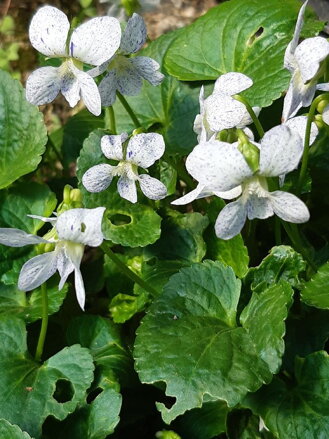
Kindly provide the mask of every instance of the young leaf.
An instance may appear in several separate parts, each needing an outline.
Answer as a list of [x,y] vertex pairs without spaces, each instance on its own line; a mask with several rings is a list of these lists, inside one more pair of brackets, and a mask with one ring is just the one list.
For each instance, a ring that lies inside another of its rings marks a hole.
[[301,292],[301,297],[302,301],[308,305],[313,306],[324,309],[329,309],[329,292],[328,288],[329,278],[329,262],[328,262],[320,268],[317,273],[313,276],[311,280],[307,282]]
[[47,140],[46,128],[43,121],[43,117],[36,107],[26,101],[25,95],[25,91],[18,81],[12,79],[10,75],[4,71],[0,71],[0,179],[0,189],[6,187],[20,177],[35,170],[41,160],[41,155],[44,153]]
[[[165,67],[169,73],[181,80],[189,80],[193,81],[215,79],[222,74],[234,71],[244,73],[253,80],[255,84],[243,94],[253,106],[268,106],[286,90],[289,82],[289,73],[283,66],[283,60],[285,49],[292,38],[300,5],[297,0],[232,0],[209,10],[206,14],[182,30],[170,46],[166,54]],[[304,36],[313,36],[323,28],[322,23],[316,22],[310,13],[306,20],[309,26],[304,32]]]
[[[1,316],[0,321],[0,332],[2,343],[0,355],[0,367],[2,371],[0,379],[0,387],[7,390],[0,395],[1,416],[10,422],[18,425],[37,439],[41,437],[41,427],[47,416],[51,415],[60,420],[64,419],[68,414],[74,411],[78,404],[84,399],[85,393],[93,379],[93,362],[88,350],[76,345],[66,348],[56,354],[40,365],[32,360],[27,350],[25,325],[22,320],[12,317]],[[62,396],[59,392],[62,386],[67,390]]]

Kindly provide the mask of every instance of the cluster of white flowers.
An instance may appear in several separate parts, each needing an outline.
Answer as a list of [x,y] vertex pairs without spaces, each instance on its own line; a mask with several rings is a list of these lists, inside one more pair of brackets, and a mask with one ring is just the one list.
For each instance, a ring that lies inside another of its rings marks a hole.
[[[128,56],[137,52],[144,44],[146,40],[146,30],[143,18],[136,13],[129,20],[123,34],[119,22],[116,18],[107,16],[94,18],[79,26],[70,34],[70,24],[65,14],[57,8],[49,6],[44,6],[38,10],[32,19],[29,30],[29,35],[32,46],[47,57],[56,58],[62,58],[63,62],[60,67],[42,67],[38,69],[29,76],[26,86],[26,96],[28,101],[36,105],[42,105],[53,101],[60,91],[72,108],[82,99],[89,111],[97,116],[101,114],[101,107],[114,104],[116,91],[119,90],[122,94],[135,95],[139,93],[142,83],[142,77],[154,85],[160,84],[164,77],[158,70],[160,66],[156,61],[147,57],[137,57],[129,58]],[[103,73],[108,68],[108,73],[98,88],[93,78]],[[84,64],[97,67],[83,71]]]
[[[276,214],[285,221],[299,224],[309,220],[309,212],[305,204],[295,195],[281,190],[269,191],[268,178],[276,177],[282,186],[285,175],[298,167],[303,152],[307,120],[306,116],[293,117],[301,107],[311,105],[316,89],[329,91],[329,84],[315,84],[321,73],[321,65],[329,54],[329,43],[322,37],[307,38],[298,45],[307,0],[299,13],[294,35],[286,51],[283,65],[293,74],[284,102],[282,124],[269,130],[259,142],[255,142],[252,131],[247,127],[253,121],[245,105],[234,97],[253,85],[252,79],[242,73],[232,72],[220,76],[215,83],[213,93],[205,99],[203,86],[200,93],[200,114],[195,117],[194,130],[198,136],[198,143],[186,159],[186,169],[198,183],[196,188],[172,203],[176,205],[187,204],[196,199],[213,195],[232,201],[221,210],[216,221],[215,230],[218,238],[229,239],[240,233],[246,219],[264,219]],[[44,6],[32,18],[29,32],[32,45],[47,57],[60,57],[64,60],[60,67],[42,67],[31,74],[25,87],[28,101],[39,105],[52,101],[60,91],[73,107],[81,97],[89,110],[96,115],[100,114],[102,105],[109,106],[114,103],[117,91],[129,95],[139,94],[143,78],[155,86],[161,83],[163,76],[158,70],[160,65],[149,57],[132,57],[146,42],[146,29],[143,19],[136,13],[130,18],[123,32],[117,19],[110,17],[93,18],[70,32],[70,25],[65,14],[53,7]],[[61,278],[59,288],[63,287],[68,275],[74,271],[76,292],[80,307],[84,308],[85,294],[80,265],[85,245],[99,246],[104,239],[101,227],[105,206],[93,209],[73,208],[51,218],[35,217],[52,224],[53,230],[42,238],[17,229],[0,229],[0,244],[16,247],[41,243],[53,245],[53,250],[34,257],[23,265],[17,286],[24,291],[29,291],[41,285],[58,270]],[[117,188],[120,196],[133,203],[137,202],[137,181],[145,196],[153,200],[160,200],[168,194],[164,183],[145,173],[138,174],[138,168],[147,169],[164,155],[165,145],[162,135],[155,133],[125,134],[118,135],[106,135],[102,137],[100,147],[105,157],[117,164],[102,163],[92,167],[83,174],[82,183],[89,192],[99,192],[108,188],[114,177],[118,176]],[[222,131],[234,129],[235,142],[222,141]],[[314,141],[318,133],[316,125],[312,122],[309,145]],[[98,87],[92,78],[108,71]],[[95,67],[84,72],[83,63]],[[329,108],[323,117],[329,119]],[[252,110],[258,115],[260,107]]]

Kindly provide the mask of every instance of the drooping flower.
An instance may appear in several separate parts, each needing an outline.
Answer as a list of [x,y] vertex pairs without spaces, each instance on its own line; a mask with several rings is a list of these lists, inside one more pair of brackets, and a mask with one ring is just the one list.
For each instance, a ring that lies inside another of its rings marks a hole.
[[101,149],[107,159],[119,161],[118,165],[114,166],[107,164],[100,164],[92,167],[82,176],[82,182],[85,188],[90,192],[100,192],[108,188],[114,176],[119,176],[117,187],[120,196],[133,203],[137,203],[137,195],[136,182],[138,182],[143,193],[147,197],[153,200],[158,200],[164,198],[167,193],[166,187],[163,183],[147,174],[138,174],[138,167],[147,168],[154,164],[163,154],[165,150],[165,144],[162,135],[155,133],[144,133],[138,134],[132,137],[124,149],[123,144],[128,138],[128,134],[124,133],[120,135],[107,135],[102,137],[101,142]]
[[74,29],[68,42],[70,24],[65,14],[57,8],[49,6],[44,6],[38,10],[32,19],[29,29],[29,37],[33,47],[47,57],[63,58],[63,62],[60,67],[42,67],[33,72],[29,77],[26,84],[26,96],[28,101],[36,105],[41,105],[52,102],[60,91],[71,106],[75,106],[81,98],[90,112],[98,116],[101,111],[101,100],[96,83],[88,73],[83,71],[83,62],[92,66],[99,66],[112,57],[120,45],[121,31],[120,25],[117,19],[105,16],[92,19]]
[[[233,98],[234,95],[238,94],[252,86],[253,82],[249,77],[241,73],[235,72],[231,72],[222,75],[216,80],[213,92],[209,97],[205,99],[204,94],[204,89],[202,86],[199,98],[200,106],[200,114],[197,115],[194,122],[194,130],[198,135],[198,142],[209,140],[219,132],[225,129],[236,128],[244,128],[253,122],[244,104]],[[260,108],[255,106],[254,110],[258,115]]]
[[326,59],[329,54],[329,43],[324,37],[318,37],[308,38],[298,44],[299,39],[304,20],[304,15],[308,0],[306,0],[300,9],[293,38],[287,47],[284,59],[284,67],[290,71],[292,76],[288,90],[284,100],[283,117],[283,122],[294,116],[301,107],[308,107],[311,103],[317,90],[329,91],[329,84],[317,84],[317,80],[321,74],[321,63]]
[[111,106],[115,102],[117,89],[123,95],[133,96],[139,94],[144,79],[155,86],[159,85],[164,78],[164,75],[158,71],[160,66],[156,61],[149,57],[141,56],[129,57],[141,49],[145,42],[147,37],[146,28],[143,18],[139,15],[135,13],[128,21],[126,28],[122,35],[120,47],[116,55],[111,58],[97,70],[95,68],[96,74],[103,73],[107,68],[108,72],[99,85],[99,90],[103,106]]
[[59,286],[61,290],[68,277],[74,270],[75,276],[75,286],[78,303],[82,309],[84,309],[85,299],[85,292],[84,285],[80,269],[80,265],[84,251],[85,245],[96,247],[102,244],[103,238],[101,227],[105,207],[99,207],[94,209],[78,208],[68,210],[64,212],[57,217],[49,218],[34,216],[33,217],[52,224],[55,230],[54,237],[47,239],[35,235],[29,234],[22,230],[10,228],[0,228],[0,243],[12,247],[20,247],[32,244],[50,243],[55,245],[54,251],[43,253],[36,256],[26,262],[21,269],[18,281],[18,288],[23,291],[30,291],[38,287],[49,279],[57,270],[61,278]]
[[[305,204],[293,194],[281,191],[269,192],[266,177],[277,177],[291,171],[297,167],[301,157],[303,149],[302,140],[298,133],[291,131],[288,127],[281,125],[272,129],[265,134],[260,144],[252,143],[259,148],[259,168],[255,173],[251,170],[242,154],[238,149],[238,143],[231,144],[214,140],[203,144],[197,145],[187,159],[186,166],[190,174],[200,182],[204,187],[211,188],[213,193],[222,191],[221,197],[229,199],[234,197],[223,197],[223,191],[230,191],[234,190],[242,192],[241,198],[226,205],[220,213],[216,221],[215,227],[216,235],[223,239],[230,239],[240,232],[247,218],[252,219],[256,218],[265,219],[275,214],[286,221],[296,223],[306,222],[309,218],[309,213]],[[186,197],[193,192],[176,201],[172,204],[186,204]]]

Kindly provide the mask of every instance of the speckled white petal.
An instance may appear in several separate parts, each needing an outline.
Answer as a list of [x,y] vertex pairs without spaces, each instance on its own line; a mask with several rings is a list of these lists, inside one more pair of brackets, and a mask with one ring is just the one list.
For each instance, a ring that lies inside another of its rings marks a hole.
[[204,187],[202,184],[198,184],[198,186],[193,190],[181,197],[171,202],[171,204],[176,205],[185,205],[190,203],[194,201],[196,199],[201,198],[203,197],[199,195],[202,194]]
[[329,125],[329,105],[327,105],[323,111],[322,116],[323,121],[328,125]]
[[99,91],[101,98],[101,104],[106,107],[108,106],[112,106],[114,103],[116,99],[117,83],[116,74],[114,70],[108,72],[106,76],[102,79],[99,85]]
[[131,138],[128,144],[127,149],[126,156],[126,160],[144,168],[147,168],[154,164],[165,152],[165,145],[164,141],[163,136],[157,133],[143,133],[135,135]]
[[[250,125],[253,121],[248,111],[246,110],[244,115],[237,126],[237,128],[239,128],[243,129],[248,125]],[[258,116],[261,110],[261,107],[252,107],[255,114],[258,118]],[[252,137],[250,138],[253,138],[253,134]]]
[[296,223],[303,223],[309,221],[310,215],[307,206],[298,198],[294,195],[286,192],[278,191],[270,193],[271,203],[275,214],[284,220],[289,222]]
[[75,288],[77,300],[82,310],[84,310],[85,302],[85,289],[83,280],[82,275],[80,269],[80,267],[76,267],[74,271],[75,275]]
[[249,88],[253,85],[253,81],[247,76],[241,73],[235,72],[232,72],[221,75],[216,81],[214,87],[214,93],[219,93],[224,94],[228,96],[233,96],[231,95],[237,94]]
[[135,180],[129,178],[125,176],[121,176],[118,181],[117,186],[118,192],[121,197],[133,203],[137,203],[137,192]]
[[259,165],[259,174],[265,176],[270,177],[279,176],[288,173],[297,167],[303,152],[303,143],[301,138],[298,133],[291,131],[286,125],[280,125],[266,132],[261,142],[260,158]]
[[[48,222],[52,224],[53,225],[55,224],[57,220],[57,216],[53,217],[46,217],[37,215],[27,214],[28,217],[40,220],[44,222]],[[53,212],[54,215],[57,215],[55,214],[57,213]]]
[[123,34],[121,39],[120,50],[124,53],[128,54],[135,53],[142,48],[145,42],[147,37],[147,33],[145,23],[143,18],[139,14],[134,13],[130,19],[128,20],[126,28]]
[[236,198],[241,195],[242,191],[242,189],[241,185],[238,186],[228,191],[218,191],[214,190],[213,193],[215,195],[220,198],[227,199],[225,200],[230,200]]
[[[298,133],[302,139],[304,145],[306,127],[307,121],[307,116],[297,116],[286,121],[285,124],[287,126],[293,131]],[[315,123],[313,121],[311,125],[310,141],[310,145],[313,143],[317,136],[319,131]]]
[[38,236],[32,234],[28,234],[28,233],[22,230],[13,228],[0,228],[0,244],[12,247],[22,247],[26,245],[35,244],[45,243],[50,242]]
[[290,46],[290,53],[294,53],[299,41],[300,33],[304,23],[304,15],[306,7],[308,3],[308,0],[306,0],[301,7],[298,15],[294,33],[293,38],[289,44]]
[[130,61],[142,77],[154,86],[158,85],[163,81],[165,77],[162,73],[158,71],[161,65],[151,58],[143,56],[139,56],[130,59]]
[[52,102],[57,96],[60,90],[61,86],[61,79],[59,75],[58,68],[52,67],[42,67],[31,73],[27,80],[26,85],[26,99],[31,103],[35,105],[43,105]]
[[247,213],[246,207],[242,200],[240,199],[226,205],[221,211],[218,216],[215,225],[215,232],[218,238],[226,240],[230,239],[240,233],[244,225],[246,219]]
[[146,174],[140,174],[139,177],[140,188],[146,197],[152,200],[159,200],[165,198],[167,194],[167,189],[166,187],[161,181]]
[[56,271],[57,266],[56,265],[57,256],[55,251],[36,256],[26,262],[21,269],[18,281],[18,288],[23,291],[29,291],[34,289],[38,287],[49,279]]
[[298,67],[298,64],[294,55],[295,54],[291,52],[291,47],[292,47],[291,43],[289,43],[286,49],[284,57],[284,67],[288,70],[293,74]]
[[84,284],[80,269],[80,266],[83,255],[84,250],[84,246],[77,244],[73,245],[69,243],[70,244],[65,244],[64,250],[66,253],[67,257],[70,261],[67,267],[68,272],[73,266],[75,277],[75,287],[77,299],[80,306],[84,311],[85,299],[85,291]]
[[250,194],[246,205],[247,209],[247,215],[250,220],[255,218],[264,219],[269,217],[274,214],[269,196],[259,196],[256,194]]
[[316,89],[319,90],[328,92],[329,90],[329,83],[320,83],[322,84],[317,84]]
[[67,256],[63,246],[60,248],[56,248],[57,254],[57,269],[60,275],[60,282],[58,288],[60,290],[62,289],[68,277],[74,270],[74,266],[70,258]]
[[78,81],[80,92],[81,97],[86,107],[90,112],[96,116],[99,116],[101,112],[101,99],[99,91],[97,86],[93,78],[86,73],[78,69],[73,66],[72,69]]
[[130,96],[134,96],[138,95],[141,89],[142,85],[142,78],[137,70],[130,60],[126,60],[130,62],[125,63],[124,68],[120,69],[121,70],[116,69],[116,74],[117,88],[121,94]]
[[123,160],[123,156],[122,143],[128,138],[128,134],[127,133],[123,133],[120,135],[106,135],[101,138],[101,148],[104,155],[109,159],[111,159],[119,161]]
[[308,38],[301,42],[297,47],[295,53],[296,60],[298,64],[302,78],[304,83],[314,78],[318,71],[321,63],[329,54],[329,42],[325,38],[319,37],[312,38]]
[[101,228],[103,215],[105,211],[105,206],[92,209],[82,208],[77,208],[68,210],[59,215],[56,225],[56,229],[60,240],[65,240],[95,247],[99,246],[103,240],[103,236]]
[[111,58],[119,47],[121,36],[121,28],[118,20],[112,17],[105,16],[91,19],[76,28],[73,32],[70,41],[69,48],[71,56],[89,64],[97,66],[102,64]]
[[104,73],[106,70],[108,66],[110,61],[107,61],[105,62],[99,66],[97,66],[88,70],[87,70],[86,74],[87,72],[93,78],[98,76]]
[[228,96],[221,94],[213,94],[205,100],[206,118],[210,128],[213,131],[220,131],[224,129],[232,128],[238,126],[246,115],[247,110],[245,106],[240,102]]
[[69,104],[71,108],[75,107],[79,101],[80,99],[80,85],[78,80],[74,73],[69,69],[62,75],[61,82],[61,92]]
[[107,164],[100,164],[95,166],[94,166],[85,172],[82,178],[82,184],[89,192],[93,193],[97,193],[103,191],[107,189],[111,183],[113,176],[113,170],[116,168]]
[[232,189],[241,184],[247,178],[252,176],[252,172],[241,153],[240,153],[235,144],[231,144],[214,140],[198,144],[186,159],[186,168],[193,178],[207,187],[214,188],[218,191],[227,191]]
[[70,24],[65,14],[57,8],[50,6],[45,6],[40,8],[33,17],[29,29],[29,36],[32,46],[37,50],[46,56],[50,57],[57,56],[59,57],[66,56],[66,41],[70,27]]
[[284,104],[282,118],[283,123],[288,119],[294,116],[301,107],[306,107],[310,105],[313,99],[316,89],[316,84],[312,80],[309,84],[304,84],[301,78],[300,72],[297,70],[293,75],[286,95],[284,100]]

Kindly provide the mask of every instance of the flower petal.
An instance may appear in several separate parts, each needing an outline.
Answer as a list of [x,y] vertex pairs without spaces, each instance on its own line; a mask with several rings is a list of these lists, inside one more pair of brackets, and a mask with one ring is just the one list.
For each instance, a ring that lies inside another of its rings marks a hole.
[[240,102],[228,96],[221,94],[213,94],[205,100],[206,118],[210,128],[213,131],[220,131],[226,129],[233,128],[241,124],[241,122],[247,115],[247,111],[245,106]]
[[259,169],[259,174],[265,176],[270,177],[279,176],[288,173],[297,167],[303,152],[303,143],[301,138],[297,132],[291,131],[286,125],[279,125],[266,132],[261,142]]
[[308,38],[301,42],[297,47],[295,53],[296,60],[298,64],[303,82],[305,83],[309,81],[315,77],[320,67],[320,63],[329,55],[329,42],[325,38],[321,37],[314,37],[312,38]]
[[61,86],[61,79],[59,75],[58,68],[52,67],[41,67],[32,73],[28,78],[26,84],[26,98],[31,104],[38,105],[43,105],[52,102],[57,96],[60,90]]
[[237,148],[235,144],[231,144],[214,140],[198,144],[186,159],[186,168],[193,178],[202,183],[206,187],[212,188],[217,191],[228,191],[240,185],[246,178],[251,177],[253,173],[242,155]]
[[107,164],[101,164],[94,166],[87,170],[84,174],[82,178],[82,185],[86,188],[88,192],[95,193],[101,192],[108,188],[111,183],[113,176],[113,171],[115,167]]
[[102,79],[99,85],[99,91],[101,98],[101,102],[102,106],[112,106],[114,103],[116,99],[117,83],[116,74],[114,70],[111,70],[113,71],[108,72],[106,76]]
[[256,194],[251,194],[248,196],[247,207],[247,215],[250,220],[255,218],[264,219],[269,217],[274,214],[269,196],[259,196]]
[[126,154],[126,160],[144,168],[147,168],[152,165],[164,154],[165,150],[165,145],[164,141],[163,136],[157,133],[143,133],[135,135],[131,138],[128,144]]
[[329,125],[329,105],[327,105],[324,109],[322,113],[322,118],[324,122],[328,125]]
[[[70,262],[68,265],[68,269],[72,272],[71,268],[75,269],[74,270],[75,276],[75,287],[77,299],[80,306],[84,311],[85,299],[85,291],[84,284],[80,269],[80,266],[83,255],[84,250],[84,246],[75,244],[76,245],[72,245],[66,243],[64,249],[68,258]],[[64,276],[67,273],[63,273]],[[61,285],[63,278],[60,284]]]
[[74,63],[70,62],[67,62],[67,69],[61,78],[61,92],[69,104],[71,108],[76,106],[80,99],[80,85],[78,79],[73,71],[70,67]]
[[306,107],[310,105],[313,99],[316,89],[316,84],[312,80],[309,84],[304,84],[301,78],[300,72],[297,70],[293,75],[286,95],[284,99],[284,104],[282,118],[283,123],[288,119],[294,116],[301,107]]
[[77,79],[80,90],[81,97],[84,103],[89,111],[96,116],[100,115],[101,111],[101,99],[99,91],[97,86],[93,78],[87,73],[80,70],[75,67],[72,62],[71,68],[75,75]]
[[121,176],[118,181],[117,186],[118,191],[120,196],[125,199],[133,203],[137,203],[137,191],[136,187],[135,180],[129,178],[125,176]]
[[176,205],[184,205],[193,202],[195,199],[202,198],[202,195],[204,187],[202,184],[198,184],[198,186],[193,190],[183,196],[178,199],[174,200],[171,204]]
[[33,17],[29,29],[29,36],[32,46],[37,50],[46,56],[52,57],[55,56],[62,57],[66,56],[66,41],[70,27],[70,24],[65,14],[57,8],[50,6],[45,6],[40,8]]
[[34,289],[38,287],[49,279],[56,271],[57,266],[56,265],[57,256],[55,251],[45,253],[34,257],[26,262],[21,269],[18,281],[18,288],[23,291],[29,291]]
[[121,39],[120,51],[127,54],[136,53],[143,46],[145,42],[147,37],[147,33],[145,23],[143,18],[139,14],[134,13],[131,18],[128,19],[127,25]]
[[289,43],[290,47],[290,53],[294,53],[298,43],[300,37],[300,33],[304,23],[304,15],[306,7],[308,3],[308,0],[306,0],[301,7],[298,15],[294,33],[292,41]]
[[322,84],[317,84],[316,89],[319,90],[328,92],[329,90],[329,83],[320,83]]
[[68,277],[74,270],[74,266],[71,260],[66,254],[64,248],[65,247],[62,247],[58,249],[58,245],[56,249],[57,253],[57,269],[60,275],[60,282],[58,288],[60,290],[62,289]]
[[82,208],[77,208],[68,210],[59,215],[56,225],[56,229],[60,240],[65,240],[70,241],[95,247],[99,246],[103,242],[102,225],[102,220],[105,210],[105,206],[92,209]]
[[24,247],[22,246],[33,244],[48,243],[48,241],[38,236],[32,234],[28,234],[28,233],[22,230],[13,228],[0,228],[0,244],[12,247]]
[[125,133],[120,134],[122,135],[106,135],[101,138],[101,148],[104,155],[109,159],[111,159],[119,161],[123,160],[123,156],[122,143],[127,140],[129,134]]
[[121,36],[121,30],[119,22],[116,18],[105,16],[91,19],[76,28],[73,32],[70,41],[69,50],[71,56],[83,62],[97,66],[102,64],[111,58],[119,47]]
[[[288,126],[291,130],[298,133],[302,139],[302,143],[304,144],[305,139],[305,135],[307,120],[307,116],[298,116],[290,119],[285,122],[284,125]],[[314,142],[319,132],[318,128],[314,122],[312,122],[311,126],[310,141],[310,145]]]
[[245,75],[241,73],[235,72],[230,72],[220,76],[216,81],[214,87],[214,93],[220,93],[225,95],[230,96],[237,94],[251,87],[253,83],[252,79]]
[[166,187],[161,181],[146,174],[142,174],[139,176],[139,180],[140,186],[142,191],[146,197],[152,200],[159,200],[165,198],[167,195],[167,189]]
[[84,310],[85,302],[85,289],[83,280],[81,272],[79,267],[76,267],[74,271],[75,273],[75,287],[77,299],[78,303],[82,310]]
[[122,68],[120,64],[120,69],[116,69],[116,74],[117,88],[121,94],[130,96],[134,96],[138,95],[142,86],[142,78],[136,68],[133,64],[130,59],[121,59],[120,62],[122,64]]
[[150,83],[154,86],[159,85],[163,81],[165,77],[162,73],[158,71],[161,65],[151,58],[143,56],[139,56],[130,59],[130,61],[135,68],[139,74],[141,76]]
[[246,207],[241,198],[234,202],[229,203],[222,209],[217,218],[215,225],[215,230],[217,237],[226,240],[230,239],[240,233],[240,232],[244,225],[246,219],[247,213]]
[[215,195],[220,198],[227,199],[225,200],[230,200],[236,198],[241,195],[242,191],[242,188],[240,184],[232,189],[227,191],[218,191],[214,190],[213,193]]
[[270,192],[270,197],[272,206],[274,213],[285,221],[296,223],[303,223],[309,221],[310,215],[307,206],[298,198],[294,195],[290,193],[280,191]]

